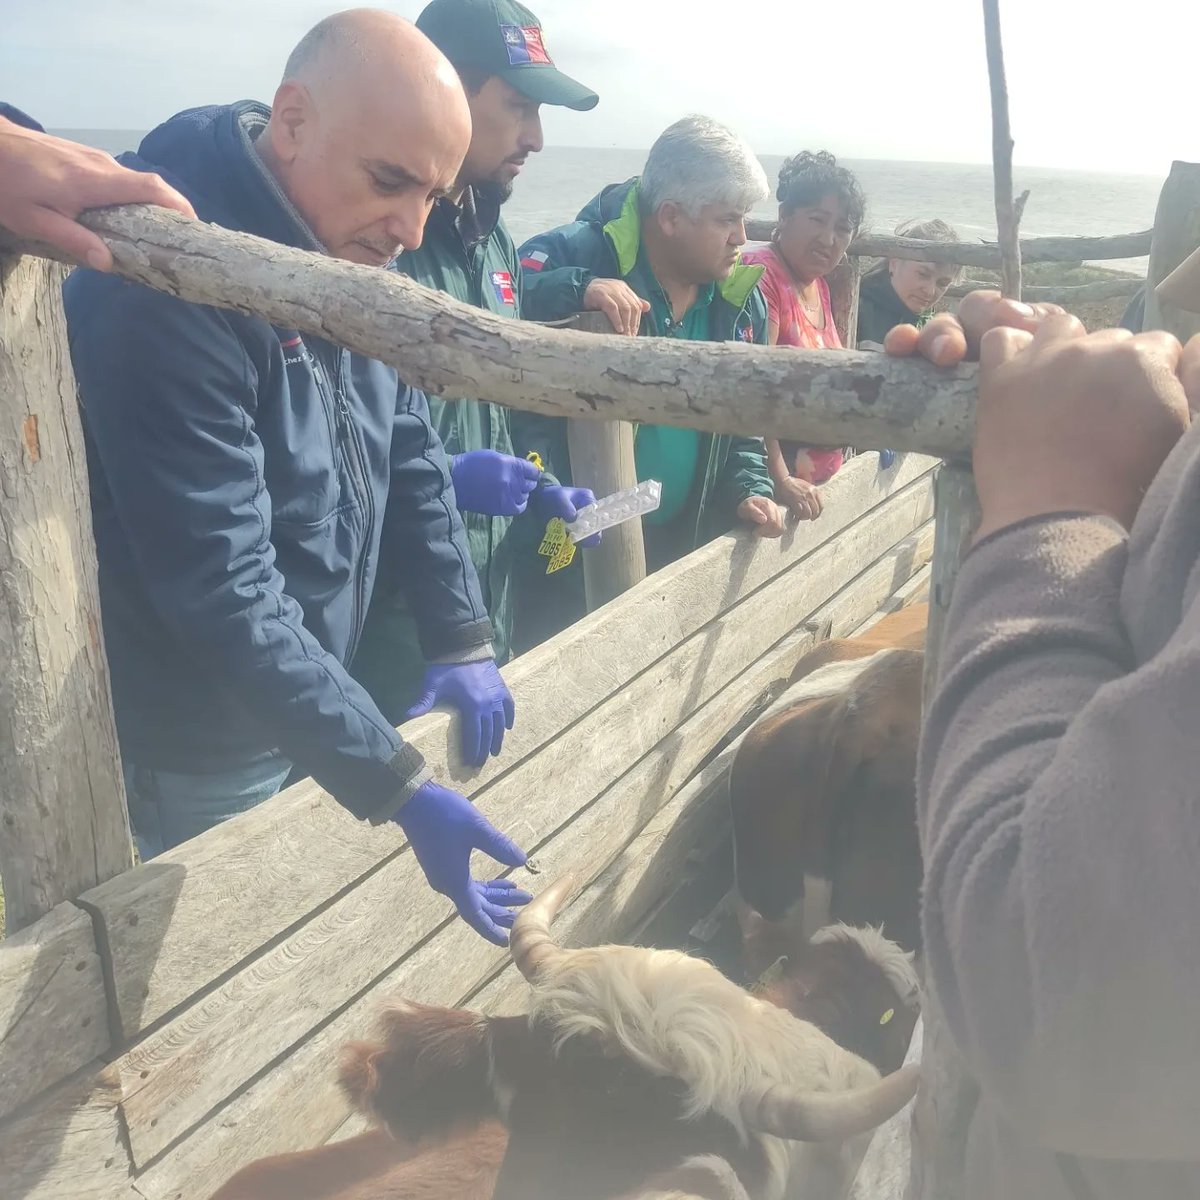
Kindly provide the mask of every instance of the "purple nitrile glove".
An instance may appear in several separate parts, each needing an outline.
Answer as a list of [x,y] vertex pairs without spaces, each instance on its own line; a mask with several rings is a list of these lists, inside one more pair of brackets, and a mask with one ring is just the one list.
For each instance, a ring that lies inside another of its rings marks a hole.
[[454,455],[451,465],[451,475],[459,509],[491,516],[515,516],[524,512],[541,473],[535,463],[488,449],[480,449]]
[[512,729],[515,717],[514,701],[502,679],[494,661],[490,660],[461,664],[430,665],[425,671],[420,700],[406,712],[406,720],[427,714],[437,703],[449,704],[458,711],[461,723],[463,759],[468,765],[478,767],[485,762],[489,752],[494,756],[500,753],[506,729]]
[[470,855],[479,849],[510,868],[524,865],[527,855],[513,842],[497,830],[467,798],[430,780],[421,786],[394,818],[407,835],[415,856],[431,887],[452,900],[461,918],[487,940],[504,947],[516,915],[510,909],[527,904],[533,898],[509,880],[477,881],[470,876]]
[[[568,524],[575,520],[578,510],[595,503],[597,499],[590,489],[566,487],[559,485],[549,485],[537,491],[534,496],[534,503],[538,516],[548,521],[553,518],[560,517]],[[577,543],[580,548],[591,548],[599,544],[602,534],[597,533]]]

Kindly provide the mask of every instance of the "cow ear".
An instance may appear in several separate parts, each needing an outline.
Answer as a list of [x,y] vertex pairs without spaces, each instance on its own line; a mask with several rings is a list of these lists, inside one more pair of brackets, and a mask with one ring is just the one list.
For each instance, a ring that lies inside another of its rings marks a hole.
[[496,1114],[497,1106],[489,1077],[488,1022],[480,1015],[467,1011],[406,1004],[393,1007],[383,1017],[385,1039],[381,1044],[355,1043],[346,1047],[342,1057],[341,1084],[351,1102],[361,1112],[376,1119],[398,1137],[415,1138],[448,1129],[463,1119],[477,1120]]

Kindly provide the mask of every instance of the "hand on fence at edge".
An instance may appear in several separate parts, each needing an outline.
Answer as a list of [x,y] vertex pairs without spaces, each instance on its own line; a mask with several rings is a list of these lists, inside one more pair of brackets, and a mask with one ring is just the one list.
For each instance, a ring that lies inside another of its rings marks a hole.
[[485,939],[500,947],[508,944],[508,931],[516,920],[512,909],[529,903],[532,896],[507,879],[475,880],[470,873],[471,853],[478,849],[509,868],[525,865],[526,853],[505,835],[498,831],[467,798],[430,780],[421,786],[394,818],[407,835],[414,854],[431,888],[453,901],[460,917]]
[[601,278],[596,278],[590,281],[584,293],[583,304],[584,311],[598,311],[607,315],[615,333],[636,338],[640,330],[641,319],[650,309],[649,303],[641,298],[624,280]]
[[498,756],[502,748],[505,730],[512,728],[515,720],[515,703],[493,659],[460,664],[433,664],[427,667],[423,678],[420,698],[404,715],[409,720],[425,715],[437,704],[447,704],[457,709],[460,719],[462,755],[466,765],[481,767],[489,755]]
[[799,521],[816,520],[823,512],[823,503],[817,486],[792,474],[776,483],[777,500]]
[[1047,317],[1065,313],[1062,307],[1049,303],[1027,304],[1003,298],[998,291],[978,290],[968,294],[960,303],[957,315],[946,312],[937,314],[921,330],[907,324],[894,327],[885,337],[885,349],[888,354],[897,357],[919,356],[938,366],[947,367],[978,358],[981,340],[987,331],[994,328],[1009,328],[1033,334]]
[[754,528],[755,537],[772,539],[781,537],[787,528],[784,510],[769,497],[757,495],[742,500],[737,509],[738,519]]
[[112,253],[100,238],[75,220],[86,209],[121,204],[151,204],[176,210],[188,217],[196,217],[190,202],[157,175],[125,168],[104,152],[16,125],[0,116],[0,224],[20,237],[49,243],[96,270],[111,270]]

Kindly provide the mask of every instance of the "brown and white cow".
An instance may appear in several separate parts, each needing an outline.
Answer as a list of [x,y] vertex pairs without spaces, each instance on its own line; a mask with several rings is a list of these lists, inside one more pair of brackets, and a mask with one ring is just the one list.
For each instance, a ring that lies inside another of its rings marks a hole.
[[929,609],[922,603],[889,615],[862,637],[830,640],[801,659],[785,692],[748,732],[731,767],[730,794],[735,843],[736,888],[748,968],[755,973],[803,936],[832,921],[858,926],[877,925],[908,950],[918,950],[921,865],[915,814],[915,772],[920,723],[924,633]]
[[[680,953],[623,946],[563,950],[551,939],[549,924],[572,884],[564,879],[537,898],[518,918],[511,943],[514,960],[533,986],[529,1016],[489,1018],[476,1013],[401,1003],[385,1014],[382,1040],[347,1047],[342,1080],[351,1100],[396,1137],[396,1159],[344,1177],[322,1191],[309,1187],[328,1155],[348,1155],[346,1143],[253,1165],[212,1200],[530,1200],[688,1200],[774,1200],[842,1196],[857,1142],[906,1103],[917,1086],[911,1067],[882,1078],[878,1069],[787,1008],[819,1010],[833,1021],[899,1028],[915,1019],[916,980],[909,957],[872,931],[838,929],[775,972],[755,996],[736,986],[707,963]],[[867,1054],[892,1053],[865,1040]],[[837,996],[838,988],[854,990],[858,999]],[[368,1154],[378,1145],[357,1139]]]

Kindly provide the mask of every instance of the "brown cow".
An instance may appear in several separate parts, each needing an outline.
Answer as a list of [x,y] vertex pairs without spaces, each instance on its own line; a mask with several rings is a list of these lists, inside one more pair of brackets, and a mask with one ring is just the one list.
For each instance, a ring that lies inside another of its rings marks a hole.
[[[770,1002],[821,1005],[845,1018],[856,1006],[835,999],[836,985],[820,983],[817,955],[794,970],[786,964],[757,998],[734,985],[709,964],[675,952],[620,946],[561,951],[549,936],[549,923],[571,884],[566,879],[545,892],[519,916],[513,936],[513,958],[533,985],[533,1010],[528,1017],[487,1018],[474,1013],[401,1003],[385,1016],[383,1041],[349,1047],[342,1081],[354,1103],[398,1137],[397,1162],[381,1164],[373,1180],[357,1174],[327,1192],[290,1192],[284,1180],[316,1162],[278,1159],[246,1169],[218,1197],[223,1200],[425,1200],[435,1178],[450,1200],[668,1200],[779,1200],[801,1188],[806,1198],[841,1195],[853,1143],[905,1104],[916,1088],[911,1067],[885,1078],[866,1060],[839,1047],[819,1029]],[[864,986],[865,1021],[886,1026],[890,1008],[909,1018],[917,984],[907,957],[872,931],[831,930],[823,957],[874,961],[876,977],[887,979],[891,999]],[[845,965],[842,986],[862,986],[862,971]],[[502,1165],[486,1179],[505,1135],[497,1119],[508,1129]],[[313,1154],[339,1153],[340,1144]]]
[[882,925],[886,934],[910,950],[920,949],[919,898],[921,863],[915,816],[915,763],[921,715],[922,648],[928,606],[923,603],[890,615],[861,637],[828,641],[800,660],[787,691],[749,731],[735,758],[729,781],[735,844],[736,887],[748,968],[755,973],[806,934],[833,920],[856,926]]

